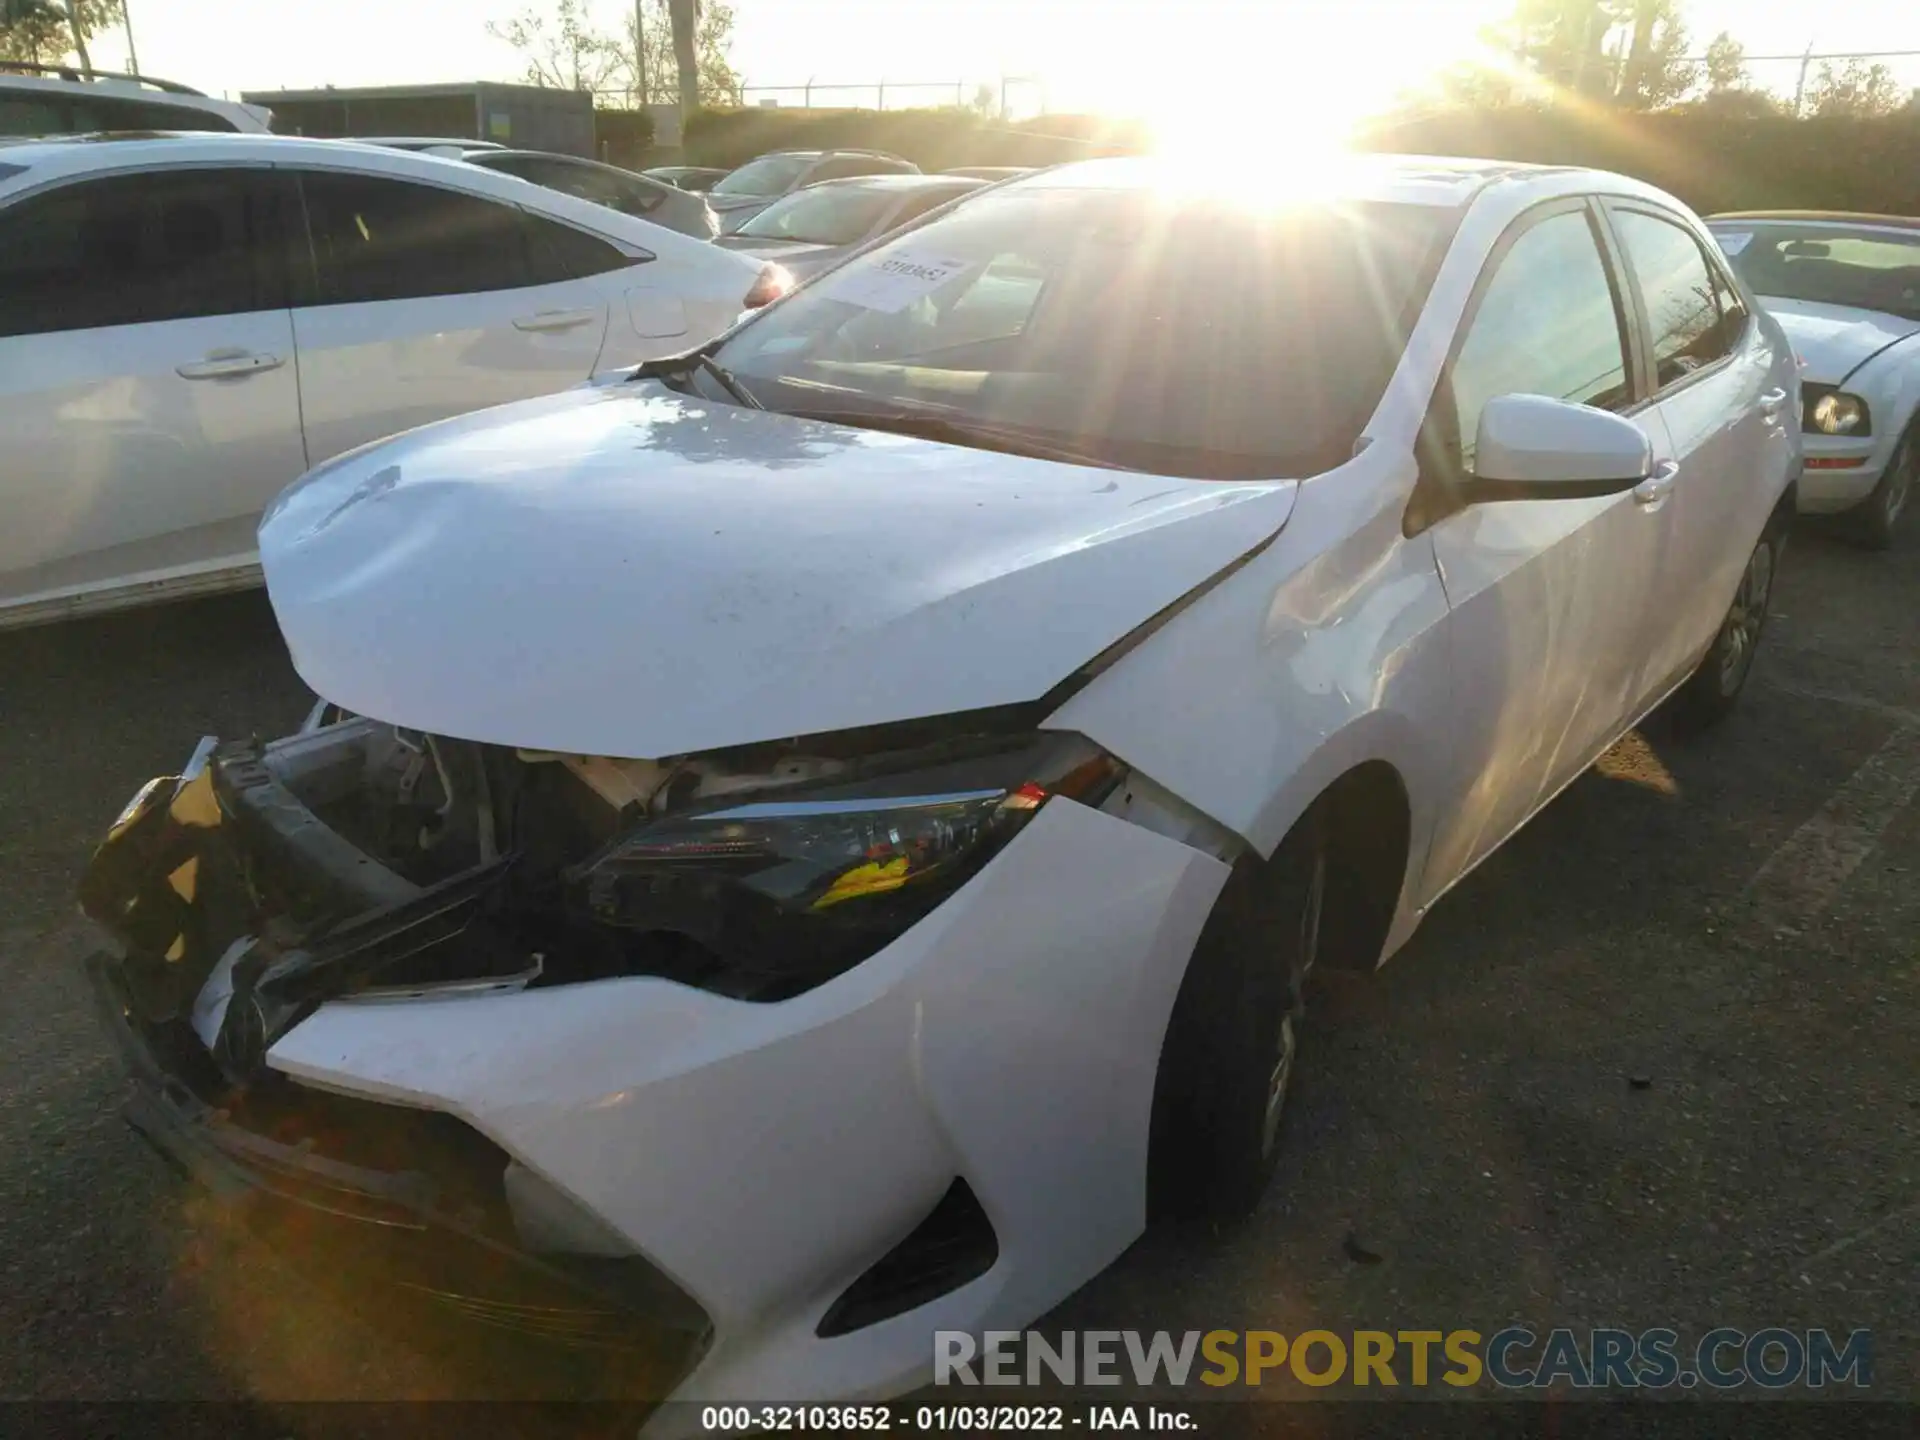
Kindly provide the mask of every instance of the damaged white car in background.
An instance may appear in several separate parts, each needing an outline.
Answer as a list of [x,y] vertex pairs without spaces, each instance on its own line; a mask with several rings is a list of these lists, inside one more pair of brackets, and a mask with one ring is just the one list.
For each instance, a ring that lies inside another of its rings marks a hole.
[[386,1274],[491,1325],[628,1354],[655,1396],[727,1400],[888,1396],[931,1373],[933,1331],[1020,1327],[1116,1259],[1157,1211],[1247,1214],[1271,1174],[1313,966],[1371,967],[1402,944],[1438,898],[1658,702],[1698,725],[1731,707],[1750,671],[1799,464],[1795,359],[1692,215],[1664,194],[1606,174],[1385,158],[1356,160],[1317,188],[1261,201],[1133,161],[1090,162],[1015,182],[882,243],[703,349],[590,388],[453,420],[341,458],[287,490],[262,523],[265,580],[297,669],[326,702],[298,735],[216,743],[130,802],[85,877],[83,905],[115,939],[91,970],[137,1078],[132,1115],[160,1150],[234,1192],[376,1237]]

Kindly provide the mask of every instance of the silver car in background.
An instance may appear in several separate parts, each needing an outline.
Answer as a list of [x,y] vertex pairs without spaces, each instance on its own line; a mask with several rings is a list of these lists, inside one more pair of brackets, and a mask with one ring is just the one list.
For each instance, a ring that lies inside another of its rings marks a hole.
[[1766,211],[1713,216],[1709,225],[1736,270],[1785,329],[1802,362],[1800,407],[1806,458],[1797,493],[1801,513],[1831,515],[1855,540],[1872,549],[1887,549],[1920,475],[1920,218],[1809,211]]
[[466,152],[462,156],[468,163],[515,176],[696,238],[713,239],[720,234],[719,220],[703,196],[611,165],[573,156],[537,151],[484,148]]
[[780,264],[799,280],[831,267],[860,246],[988,183],[984,180],[958,176],[886,175],[822,182],[786,196],[753,216],[740,229],[717,240],[719,245]]
[[918,165],[885,151],[857,149],[770,151],[738,167],[713,184],[708,193],[725,233],[733,233],[754,215],[787,194],[825,180],[884,174],[918,174]]

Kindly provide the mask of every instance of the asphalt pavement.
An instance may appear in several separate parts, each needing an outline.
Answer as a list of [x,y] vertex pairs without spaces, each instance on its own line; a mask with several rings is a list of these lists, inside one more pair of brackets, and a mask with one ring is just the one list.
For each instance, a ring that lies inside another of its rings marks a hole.
[[[1230,1230],[1159,1228],[1044,1323],[1049,1329],[1498,1329],[1501,1325],[1872,1329],[1876,1395],[1920,1401],[1920,686],[1920,524],[1889,554],[1872,556],[1803,530],[1789,553],[1755,679],[1739,713],[1712,735],[1682,744],[1654,723],[1629,738],[1440,905],[1411,945],[1378,976],[1331,982],[1319,997],[1280,1172],[1258,1216]],[[162,1170],[119,1120],[120,1075],[86,1003],[71,892],[94,839],[141,780],[177,767],[202,733],[285,732],[309,706],[260,595],[246,595],[0,637],[0,1399],[430,1398],[494,1393],[455,1356],[385,1321],[376,1302],[326,1294]]]

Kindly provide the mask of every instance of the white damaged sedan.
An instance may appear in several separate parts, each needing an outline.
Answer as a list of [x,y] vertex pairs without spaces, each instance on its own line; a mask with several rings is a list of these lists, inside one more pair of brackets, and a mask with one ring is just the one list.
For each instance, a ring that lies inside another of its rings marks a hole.
[[1796,361],[1694,216],[1665,194],[1609,174],[1377,157],[1263,201],[1137,161],[1100,161],[1017,180],[876,246],[701,350],[590,388],[451,420],[332,461],[282,495],[259,535],[268,589],[297,669],[325,701],[302,732],[270,743],[213,740],[129,802],[84,878],[82,904],[113,938],[90,969],[136,1078],[132,1117],[159,1149],[257,1203],[378,1240],[384,1274],[484,1322],[630,1353],[659,1397],[780,1401],[889,1396],[931,1374],[933,1331],[1020,1327],[1114,1261],[1157,1211],[1244,1215],[1271,1174],[1314,966],[1372,967],[1403,944],[1442,895],[1660,701],[1696,725],[1726,712],[1748,677],[1800,465]]

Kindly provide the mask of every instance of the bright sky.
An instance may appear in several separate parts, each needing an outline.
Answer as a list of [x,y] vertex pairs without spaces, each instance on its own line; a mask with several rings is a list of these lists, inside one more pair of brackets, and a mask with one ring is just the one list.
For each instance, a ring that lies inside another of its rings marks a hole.
[[[1377,109],[1471,51],[1479,27],[1511,10],[1509,0],[892,0],[736,0],[734,62],[750,86],[962,80],[966,91],[1005,74],[1041,77],[1049,109],[1175,116],[1224,105],[1350,118]],[[518,78],[515,53],[485,33],[485,23],[547,0],[129,0],[141,69],[218,93],[244,90]],[[1920,50],[1920,0],[1683,0],[1696,54],[1723,27],[1756,54],[1798,54],[1813,40],[1821,51]],[[1790,92],[1795,64],[1753,66],[1758,82]],[[625,0],[588,0],[602,28],[618,34]],[[96,64],[120,65],[125,42],[115,35],[96,42]],[[895,90],[887,103],[936,103],[943,95]],[[1905,83],[1920,86],[1920,59],[1894,62]],[[872,104],[872,98],[842,91],[815,101]]]

